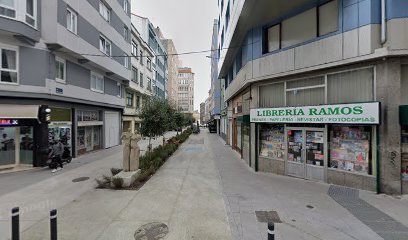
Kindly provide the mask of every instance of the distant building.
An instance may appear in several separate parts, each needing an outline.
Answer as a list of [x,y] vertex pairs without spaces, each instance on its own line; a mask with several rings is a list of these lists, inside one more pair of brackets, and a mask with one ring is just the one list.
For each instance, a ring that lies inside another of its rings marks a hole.
[[179,68],[178,71],[178,78],[177,83],[178,94],[177,99],[178,97],[178,108],[181,112],[186,113],[193,113],[194,111],[194,75],[196,75],[192,72],[191,68],[183,67],[185,68]]
[[167,80],[167,53],[155,28],[148,18],[143,17],[135,15],[132,15],[132,24],[138,29],[143,40],[147,42],[149,46],[153,51],[155,55],[155,57],[152,62],[152,69],[154,70],[152,82],[152,87],[154,91],[154,96],[165,99],[167,96],[166,86]]
[[214,19],[213,30],[211,50],[212,50],[211,55],[211,88],[209,93],[210,101],[209,105],[210,119],[217,127],[217,133],[221,135],[220,129],[221,111],[220,106],[221,108],[221,100],[220,96],[221,92],[220,89],[221,85],[220,84],[220,80],[218,77],[218,23],[218,19]]
[[176,48],[172,39],[161,39],[168,55],[167,59],[168,79],[166,86],[168,95],[168,99],[177,109],[178,107],[178,71],[182,64],[177,52]]
[[200,104],[200,124],[205,124],[205,102],[201,103]]

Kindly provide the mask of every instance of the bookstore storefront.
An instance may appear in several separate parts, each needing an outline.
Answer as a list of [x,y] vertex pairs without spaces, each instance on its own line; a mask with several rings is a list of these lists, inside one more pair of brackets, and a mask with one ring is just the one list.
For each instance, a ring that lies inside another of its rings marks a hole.
[[251,122],[256,123],[258,127],[259,144],[258,149],[259,153],[258,157],[260,170],[317,181],[332,182],[340,175],[347,173],[356,174],[363,176],[373,176],[375,167],[376,127],[380,122],[380,104],[376,102],[365,102],[367,103],[295,107],[251,109]]

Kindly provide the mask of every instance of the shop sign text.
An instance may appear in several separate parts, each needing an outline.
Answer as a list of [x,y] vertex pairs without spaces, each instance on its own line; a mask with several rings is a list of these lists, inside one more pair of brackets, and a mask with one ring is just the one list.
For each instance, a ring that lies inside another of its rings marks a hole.
[[369,103],[352,104],[332,105],[310,106],[296,107],[274,108],[251,109],[250,118],[251,116],[251,122],[292,123],[313,123],[354,124],[380,124],[379,102],[371,102]]
[[0,126],[12,126],[20,124],[18,122],[18,120],[4,119],[0,119]]

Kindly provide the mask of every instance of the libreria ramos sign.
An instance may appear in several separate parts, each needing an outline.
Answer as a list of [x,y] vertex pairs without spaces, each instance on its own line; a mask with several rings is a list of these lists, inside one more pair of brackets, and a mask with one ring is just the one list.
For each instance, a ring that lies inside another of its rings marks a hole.
[[380,124],[380,102],[370,102],[368,103],[345,104],[335,105],[303,106],[299,107],[268,108],[252,109],[250,113],[251,122],[256,123],[306,123],[339,124]]

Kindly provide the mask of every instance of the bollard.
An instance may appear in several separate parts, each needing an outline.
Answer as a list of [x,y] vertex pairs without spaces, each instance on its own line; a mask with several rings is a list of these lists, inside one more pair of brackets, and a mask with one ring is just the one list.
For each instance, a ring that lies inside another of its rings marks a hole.
[[12,209],[12,216],[11,214],[12,220],[12,240],[19,240],[19,209],[20,208],[16,207]]
[[50,213],[50,230],[51,240],[57,240],[57,210],[51,210]]
[[274,224],[275,223],[271,222],[269,223],[268,224],[268,240],[275,240],[275,233]]

